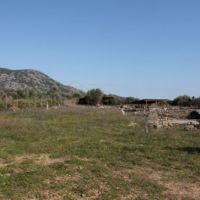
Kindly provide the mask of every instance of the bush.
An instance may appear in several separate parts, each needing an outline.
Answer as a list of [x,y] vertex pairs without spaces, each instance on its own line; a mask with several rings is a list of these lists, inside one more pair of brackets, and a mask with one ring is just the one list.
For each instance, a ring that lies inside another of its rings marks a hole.
[[103,94],[103,92],[99,89],[91,89],[93,90],[89,90],[86,95],[86,104],[91,105],[96,105],[102,102]]
[[181,96],[180,96],[176,98],[173,100],[172,105],[179,106],[190,106],[191,104],[191,98],[189,96],[185,95]]
[[127,97],[124,102],[126,104],[132,104],[137,101],[138,101],[138,99],[133,97]]
[[103,104],[106,105],[121,105],[125,103],[125,98],[119,96],[113,95],[104,95],[102,101]]
[[187,119],[200,119],[200,114],[196,111],[192,111],[187,117]]

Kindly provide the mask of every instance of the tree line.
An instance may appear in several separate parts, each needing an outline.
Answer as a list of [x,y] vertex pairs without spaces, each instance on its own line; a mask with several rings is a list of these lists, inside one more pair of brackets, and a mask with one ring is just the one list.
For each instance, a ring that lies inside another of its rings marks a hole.
[[72,98],[76,98],[76,99],[80,97],[79,94],[73,93],[75,94],[70,95],[62,94],[58,87],[53,85],[50,89],[45,92],[43,92],[31,89],[16,90],[0,90],[0,110],[6,110],[15,107],[20,109],[36,107],[46,107],[53,106],[64,105],[66,101]]
[[[89,105],[117,105],[132,104],[136,104],[139,99],[132,97],[122,97],[114,95],[108,95],[104,93],[101,89],[92,89],[87,92],[84,97],[80,97],[80,95],[75,93],[71,96],[67,95],[63,95],[57,86],[52,86],[48,91],[44,92],[28,89],[13,91],[15,90],[0,90],[0,110],[7,109],[14,107],[22,109],[26,108],[39,107],[56,106],[60,105],[64,105],[67,100],[72,99],[76,99],[78,104]],[[176,97],[172,102],[168,103],[173,106],[192,107],[200,108],[200,97],[192,97],[185,95]]]
[[105,94],[102,90],[97,88],[98,89],[92,89],[87,92],[85,96],[79,99],[79,104],[88,105],[97,105],[101,104],[106,105],[116,105],[131,104],[137,101],[139,99],[132,97],[122,97],[114,95],[109,95]]
[[[81,98],[79,102],[80,104],[89,105],[96,105],[100,104],[107,105],[115,105],[132,104],[136,104],[139,100],[138,98],[130,97],[120,97],[113,95],[107,95],[100,89],[91,89],[93,90],[89,90],[86,94],[85,97]],[[183,95],[175,98],[174,100],[170,101],[169,102],[170,105],[174,106],[191,107],[195,107],[200,108],[200,97],[191,97],[187,95]]]

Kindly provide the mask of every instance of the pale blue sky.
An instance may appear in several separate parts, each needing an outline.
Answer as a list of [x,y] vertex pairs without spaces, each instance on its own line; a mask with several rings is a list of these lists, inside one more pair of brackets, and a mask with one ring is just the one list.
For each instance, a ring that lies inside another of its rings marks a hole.
[[126,96],[133,96],[141,98],[173,98],[178,95],[185,94],[200,96],[199,86],[200,82],[200,0],[0,0],[0,66],[16,69],[25,68],[32,68],[40,70],[51,76],[55,79],[65,84],[70,85],[86,90],[93,88],[100,88],[108,93],[113,93]]

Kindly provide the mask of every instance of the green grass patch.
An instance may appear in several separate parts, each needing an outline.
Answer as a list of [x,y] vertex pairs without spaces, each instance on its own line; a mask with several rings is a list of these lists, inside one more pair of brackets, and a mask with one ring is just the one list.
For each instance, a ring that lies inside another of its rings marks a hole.
[[[56,110],[52,111],[38,110],[19,112],[15,113],[9,112],[0,113],[0,199],[72,199],[141,199],[179,199],[196,198],[189,190],[193,186],[199,186],[200,178],[200,132],[185,132],[179,128],[166,130],[161,130],[146,135],[144,125],[144,119],[131,116],[122,116],[120,112],[116,109],[106,109],[84,108],[66,108],[66,110]],[[176,182],[175,186],[187,183],[189,188],[185,193],[173,193],[169,185]],[[131,121],[137,122],[137,126],[134,128],[127,127]]]

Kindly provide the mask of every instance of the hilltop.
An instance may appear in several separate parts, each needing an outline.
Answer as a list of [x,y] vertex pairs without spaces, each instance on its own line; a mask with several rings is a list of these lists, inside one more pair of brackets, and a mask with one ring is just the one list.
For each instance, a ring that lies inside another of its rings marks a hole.
[[70,97],[74,95],[80,95],[80,96],[84,94],[84,92],[71,86],[68,86],[64,85],[45,74],[39,71],[30,69],[18,70],[13,70],[5,68],[0,68],[0,90],[3,91],[13,91],[24,90],[26,89],[36,91],[41,93],[45,93],[49,91],[52,87],[57,87],[59,91],[60,95]]

